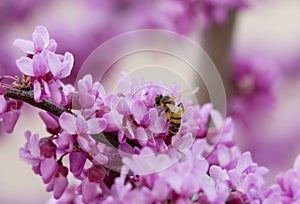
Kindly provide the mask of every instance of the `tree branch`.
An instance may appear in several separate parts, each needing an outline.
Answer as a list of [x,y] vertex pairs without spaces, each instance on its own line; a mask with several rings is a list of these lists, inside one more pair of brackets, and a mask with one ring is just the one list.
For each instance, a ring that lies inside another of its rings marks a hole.
[[[39,103],[34,100],[34,95],[32,91],[26,91],[15,88],[8,87],[4,86],[2,86],[6,91],[5,95],[6,97],[22,101],[40,109],[44,110],[55,115],[59,117],[63,112],[67,112],[71,113],[66,108],[62,107],[58,107],[54,105],[52,101],[48,100],[43,100]],[[107,132],[104,132],[100,134],[95,134],[91,135],[96,141],[105,144],[109,146],[114,146],[112,147],[118,148],[119,144],[117,136],[117,134],[115,134]],[[134,146],[133,144],[129,142],[130,145]]]
[[204,48],[215,64],[222,78],[226,92],[227,97],[230,97],[235,91],[235,87],[234,87],[230,78],[231,71],[230,67],[231,67],[230,61],[231,57],[231,51],[232,39],[234,32],[236,20],[237,11],[235,10],[230,12],[229,11],[228,21],[224,24],[214,24],[205,32],[202,40]]
[[38,108],[44,110],[53,114],[59,117],[63,112],[71,112],[66,109],[67,108],[62,107],[58,107],[51,102],[53,101],[47,100],[43,100],[39,103],[34,100],[34,95],[32,91],[26,91],[15,88],[8,87],[4,86],[1,87],[5,88],[6,92],[5,96],[10,98],[19,100],[29,104]]

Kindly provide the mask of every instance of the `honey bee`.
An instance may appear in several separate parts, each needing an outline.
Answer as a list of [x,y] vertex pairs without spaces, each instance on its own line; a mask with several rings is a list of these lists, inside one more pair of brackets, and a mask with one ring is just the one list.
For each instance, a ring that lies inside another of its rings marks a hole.
[[155,101],[155,102],[157,106],[160,110],[165,112],[167,121],[169,122],[169,131],[168,129],[169,136],[173,136],[177,134],[180,129],[181,124],[182,120],[182,116],[185,109],[182,103],[179,103],[176,107],[176,102],[175,97],[165,95],[160,94],[156,96]]

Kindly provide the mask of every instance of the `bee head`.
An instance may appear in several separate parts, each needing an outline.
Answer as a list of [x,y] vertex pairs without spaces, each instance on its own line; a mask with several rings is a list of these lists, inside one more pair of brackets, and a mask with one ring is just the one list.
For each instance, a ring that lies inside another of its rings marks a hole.
[[159,106],[161,102],[162,96],[163,98],[162,94],[160,94],[156,96],[155,101],[156,105]]

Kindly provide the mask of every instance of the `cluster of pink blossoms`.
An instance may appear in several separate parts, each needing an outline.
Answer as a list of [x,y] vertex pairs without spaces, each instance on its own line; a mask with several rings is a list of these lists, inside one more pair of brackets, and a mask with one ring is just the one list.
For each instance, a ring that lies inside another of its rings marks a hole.
[[[56,45],[53,40],[49,40],[48,32],[44,27],[38,26],[33,34],[33,41],[16,40],[16,44],[24,50],[28,55],[18,60],[17,64],[21,72],[29,78],[27,89],[17,86],[15,89],[34,93],[33,100],[38,103],[46,102],[55,104],[58,108],[65,107],[64,111],[60,115],[51,108],[52,112],[40,112],[40,116],[46,126],[48,135],[42,137],[29,131],[25,132],[26,144],[20,150],[20,157],[32,166],[33,172],[39,175],[47,186],[46,191],[53,191],[53,202],[66,203],[218,203],[295,203],[300,201],[299,193],[300,163],[298,158],[293,169],[278,176],[278,183],[270,187],[266,185],[263,177],[269,170],[254,163],[249,152],[241,153],[233,139],[234,128],[231,118],[223,119],[217,111],[213,109],[211,104],[206,104],[202,106],[194,105],[188,100],[182,100],[186,110],[183,115],[181,127],[178,133],[172,137],[168,136],[169,123],[164,112],[159,109],[155,102],[156,96],[160,94],[173,96],[180,101],[180,89],[177,85],[169,86],[163,83],[152,83],[139,78],[131,79],[125,74],[119,82],[117,92],[107,94],[100,82],[94,82],[91,75],[87,75],[78,81],[77,90],[70,86],[66,86],[59,80],[69,75],[72,67],[73,59],[72,54],[59,55],[54,53]],[[9,106],[10,100],[6,93],[7,85],[2,85],[0,103],[1,118]]]

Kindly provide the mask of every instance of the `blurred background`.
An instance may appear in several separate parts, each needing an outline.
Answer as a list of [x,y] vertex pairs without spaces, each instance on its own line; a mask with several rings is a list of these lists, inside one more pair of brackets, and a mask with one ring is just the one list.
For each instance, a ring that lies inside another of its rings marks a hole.
[[[69,51],[73,53],[75,58],[75,66],[71,76],[64,82],[73,84],[76,79],[77,74],[86,57],[97,47],[102,43],[117,35],[125,32],[148,28],[163,29],[175,32],[186,36],[201,45],[212,59],[221,74],[227,95],[227,115],[232,116],[235,121],[236,132],[235,137],[238,145],[242,151],[251,151],[254,161],[271,169],[266,179],[270,184],[274,182],[277,172],[286,170],[292,167],[293,161],[300,152],[300,125],[300,96],[299,92],[300,84],[300,69],[299,65],[300,57],[300,2],[296,0],[288,0],[284,1],[276,0],[255,1],[229,0],[218,1],[208,0],[189,0],[185,1],[173,0],[160,1],[156,0],[114,0],[108,1],[87,0],[46,1],[28,0],[21,1],[13,0],[1,0],[0,5],[0,75],[13,75],[18,73],[15,63],[16,59],[23,55],[18,49],[13,46],[13,42],[16,38],[31,39],[31,35],[36,25],[43,25],[48,29],[51,37],[58,42],[58,53]],[[13,134],[7,135],[3,133],[0,138],[0,160],[1,164],[0,173],[0,203],[45,203],[52,195],[45,192],[45,186],[39,176],[34,175],[29,165],[19,159],[18,150],[25,144],[24,131],[30,129],[33,133],[37,132],[42,136],[46,135],[45,128],[38,116],[38,111],[26,105]],[[174,66],[174,70],[193,86],[201,86],[200,90],[206,90],[192,72],[188,73],[181,63],[166,63],[166,66]],[[130,69],[120,68],[114,70],[104,82],[109,90],[109,83],[114,83],[113,76],[118,79],[120,70],[130,71]],[[114,66],[123,67],[124,63],[129,67],[140,66],[133,56]],[[204,92],[198,98],[201,104],[210,100]],[[197,53],[190,54],[197,58]]]

